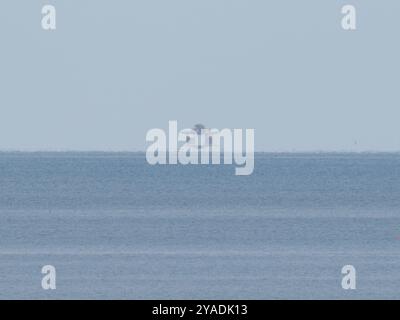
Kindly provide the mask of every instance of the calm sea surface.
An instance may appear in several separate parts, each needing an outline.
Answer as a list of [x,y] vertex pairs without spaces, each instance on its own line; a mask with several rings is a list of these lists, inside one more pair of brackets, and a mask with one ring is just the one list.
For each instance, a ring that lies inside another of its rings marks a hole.
[[[86,298],[147,299],[248,299],[317,299],[400,298],[400,154],[256,154],[254,174],[250,176],[235,176],[233,165],[207,166],[149,166],[142,153],[0,153],[0,299]],[[41,267],[50,264],[57,268],[57,290],[45,292],[41,287]],[[341,285],[341,268],[349,263],[357,269],[357,290],[342,290]]]

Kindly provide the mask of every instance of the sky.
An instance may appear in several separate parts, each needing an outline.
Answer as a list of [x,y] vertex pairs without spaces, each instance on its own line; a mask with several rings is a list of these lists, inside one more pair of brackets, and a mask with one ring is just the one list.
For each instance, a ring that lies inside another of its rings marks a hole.
[[[132,151],[145,150],[148,144],[145,139],[147,131],[153,128],[168,129],[168,120],[177,120],[181,130],[200,122],[211,128],[255,128],[256,151],[400,151],[400,45],[399,41],[400,19],[400,1],[396,0],[245,0],[46,0],[1,0],[0,8],[0,150],[81,150]],[[341,27],[341,7],[350,3],[357,8],[357,31],[344,31]],[[53,4],[57,11],[57,31],[44,31],[41,27],[41,9],[44,4]]]

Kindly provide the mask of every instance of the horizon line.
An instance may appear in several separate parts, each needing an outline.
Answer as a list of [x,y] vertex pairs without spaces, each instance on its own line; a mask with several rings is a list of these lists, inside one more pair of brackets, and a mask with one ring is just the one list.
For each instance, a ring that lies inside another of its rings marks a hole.
[[[400,154],[400,150],[336,150],[257,150],[253,153],[257,153],[294,154]],[[60,150],[52,149],[39,149],[35,150],[25,149],[0,149],[0,153],[146,153],[145,150],[90,150],[58,149]],[[223,152],[220,153],[223,154]]]

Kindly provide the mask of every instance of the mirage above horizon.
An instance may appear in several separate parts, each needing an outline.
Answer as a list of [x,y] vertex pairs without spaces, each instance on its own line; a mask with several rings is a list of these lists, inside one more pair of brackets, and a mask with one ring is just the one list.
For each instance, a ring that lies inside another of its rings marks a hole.
[[180,164],[184,165],[193,164],[191,165],[204,164],[220,165],[223,157],[223,164],[236,164],[235,175],[251,175],[254,170],[254,129],[245,129],[245,149],[244,151],[243,129],[209,129],[199,123],[192,129],[185,129],[178,131],[177,121],[169,121],[168,130],[168,135],[163,129],[155,128],[148,131],[146,137],[146,142],[154,142],[146,149],[146,159],[149,164],[154,165],[158,164],[163,165],[169,164],[174,165]]

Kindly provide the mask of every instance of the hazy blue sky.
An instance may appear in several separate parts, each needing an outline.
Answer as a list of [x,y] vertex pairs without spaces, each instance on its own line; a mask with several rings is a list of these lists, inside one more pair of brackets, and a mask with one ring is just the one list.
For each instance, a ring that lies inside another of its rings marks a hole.
[[[146,146],[145,137],[147,130],[157,127],[167,128],[168,120],[177,120],[181,128],[189,127],[198,122],[217,128],[255,128],[256,148],[264,151],[345,150],[400,150],[400,46],[399,41],[400,19],[400,1],[396,0],[301,0],[140,0],[22,0],[2,0],[0,4],[0,149],[59,150],[143,150]],[[355,4],[358,10],[358,31],[344,32],[340,27],[341,8],[343,4]],[[41,29],[41,9],[43,4],[54,4],[57,10],[57,30],[49,33]]]

